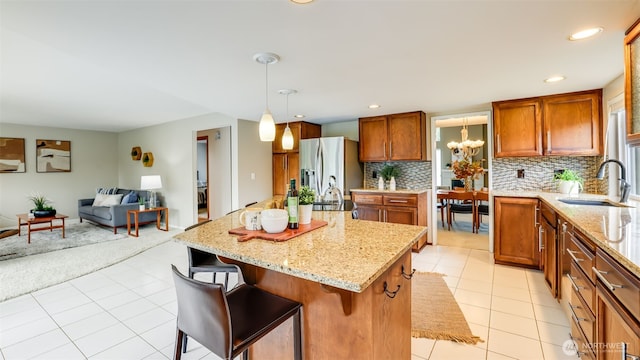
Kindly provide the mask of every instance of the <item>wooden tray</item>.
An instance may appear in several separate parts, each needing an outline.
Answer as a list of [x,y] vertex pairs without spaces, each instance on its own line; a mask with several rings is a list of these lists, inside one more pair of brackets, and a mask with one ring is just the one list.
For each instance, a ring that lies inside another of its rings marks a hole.
[[244,242],[256,238],[275,241],[276,242],[280,242],[289,240],[295,237],[306,233],[324,226],[328,224],[326,221],[316,220],[311,220],[311,224],[300,224],[298,229],[287,229],[280,233],[268,233],[263,230],[259,230],[255,231],[251,230],[247,230],[243,227],[235,228],[228,231],[229,234],[236,235],[241,235],[236,239],[240,242]]

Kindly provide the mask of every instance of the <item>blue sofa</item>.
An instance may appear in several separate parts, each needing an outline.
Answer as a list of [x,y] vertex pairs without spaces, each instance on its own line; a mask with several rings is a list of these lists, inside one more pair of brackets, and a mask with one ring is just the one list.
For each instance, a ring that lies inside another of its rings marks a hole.
[[[149,200],[149,192],[142,190],[118,189],[116,193],[124,196],[133,191],[137,196],[135,202],[106,206],[92,206],[94,202],[94,198],[82,199],[78,200],[78,215],[81,221],[88,220],[104,226],[112,227],[114,234],[117,233],[117,227],[127,227],[127,210],[136,210],[139,208],[138,197],[142,197]],[[156,212],[139,213],[139,224],[151,223],[156,221]]]

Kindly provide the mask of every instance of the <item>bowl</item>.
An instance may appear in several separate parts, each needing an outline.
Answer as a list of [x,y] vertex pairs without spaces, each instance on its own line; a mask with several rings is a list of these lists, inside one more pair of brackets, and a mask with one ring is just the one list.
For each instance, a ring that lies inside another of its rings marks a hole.
[[278,233],[283,232],[287,228],[288,222],[288,214],[286,210],[280,209],[266,209],[261,212],[261,224],[264,230],[268,233]]

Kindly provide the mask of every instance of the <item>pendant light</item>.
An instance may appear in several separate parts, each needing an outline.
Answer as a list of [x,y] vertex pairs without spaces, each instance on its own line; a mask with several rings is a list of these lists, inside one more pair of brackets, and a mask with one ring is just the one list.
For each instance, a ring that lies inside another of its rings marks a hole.
[[293,135],[289,126],[289,95],[297,93],[297,91],[292,89],[283,89],[278,92],[282,95],[286,95],[286,109],[287,125],[284,131],[282,138],[282,148],[286,150],[292,150],[294,145],[294,140]]
[[259,133],[261,141],[273,141],[275,138],[275,123],[272,115],[269,109],[268,102],[268,65],[278,62],[280,58],[277,54],[269,53],[259,53],[254,56],[254,60],[259,63],[265,65],[265,90],[266,106],[259,123]]

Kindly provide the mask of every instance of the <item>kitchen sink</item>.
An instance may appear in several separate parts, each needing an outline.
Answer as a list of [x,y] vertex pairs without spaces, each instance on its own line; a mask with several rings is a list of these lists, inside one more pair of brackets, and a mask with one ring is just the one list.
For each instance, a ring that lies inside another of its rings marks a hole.
[[568,204],[579,205],[601,206],[620,207],[630,207],[623,204],[612,202],[607,200],[589,199],[564,198],[563,198],[562,199],[558,199],[558,201]]

